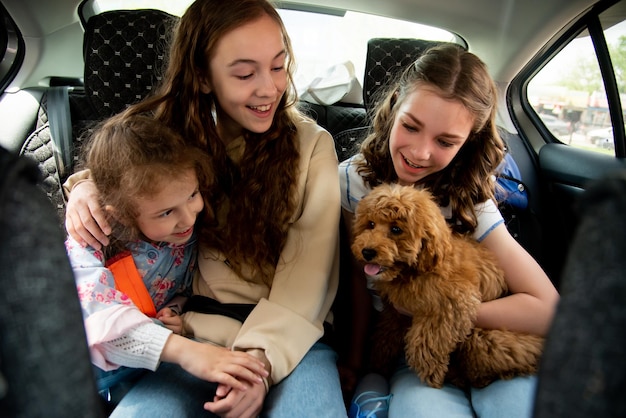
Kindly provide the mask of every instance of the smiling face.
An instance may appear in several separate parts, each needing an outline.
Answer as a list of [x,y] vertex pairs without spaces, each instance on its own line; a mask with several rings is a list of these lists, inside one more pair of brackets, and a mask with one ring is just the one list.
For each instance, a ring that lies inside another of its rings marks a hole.
[[173,179],[163,179],[159,192],[149,196],[143,196],[136,198],[136,208],[138,215],[136,222],[139,229],[146,238],[155,242],[168,242],[174,244],[184,244],[189,240],[192,234],[198,213],[203,209],[204,203],[199,190],[198,180],[194,169],[188,169],[178,177]]
[[287,56],[285,44],[279,24],[267,15],[263,16],[229,32],[220,39],[210,60],[211,81],[203,86],[203,93],[213,92],[219,105],[218,114],[218,129],[223,140],[227,141],[240,135],[243,129],[262,134],[271,127],[277,107],[286,89],[288,79],[285,66]]
[[458,101],[446,100],[439,96],[433,88],[419,87],[407,95],[403,101],[399,102],[391,132],[389,143],[390,152],[399,183],[403,185],[412,185],[445,168],[457,154],[469,136],[475,120],[467,109]]

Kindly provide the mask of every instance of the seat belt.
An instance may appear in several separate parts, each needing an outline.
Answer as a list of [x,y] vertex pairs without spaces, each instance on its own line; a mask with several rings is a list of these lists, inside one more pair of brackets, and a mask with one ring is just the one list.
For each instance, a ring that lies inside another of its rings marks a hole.
[[64,178],[71,173],[73,162],[72,131],[69,98],[69,86],[55,86],[48,89],[47,110],[51,136],[53,142],[55,146],[55,158],[59,171],[59,177],[62,182]]
[[116,289],[122,292],[128,296],[139,310],[149,317],[156,318],[156,309],[153,301],[137,269],[130,251],[125,251],[107,260],[105,265],[112,273],[114,277]]

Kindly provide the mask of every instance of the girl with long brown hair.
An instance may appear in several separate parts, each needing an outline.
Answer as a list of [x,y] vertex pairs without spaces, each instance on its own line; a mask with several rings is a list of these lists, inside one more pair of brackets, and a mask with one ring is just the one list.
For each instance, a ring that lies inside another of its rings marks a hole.
[[[349,230],[352,222],[356,205],[374,187],[383,183],[396,183],[429,189],[437,200],[452,229],[457,233],[470,235],[493,252],[505,273],[509,296],[482,304],[475,322],[477,327],[496,329],[503,328],[541,335],[547,332],[558,298],[557,292],[547,276],[538,264],[509,233],[495,202],[495,173],[504,156],[504,144],[496,129],[497,89],[483,62],[475,55],[453,44],[434,46],[404,70],[397,81],[391,85],[378,103],[374,115],[372,132],[363,142],[360,153],[339,165],[342,196],[342,213]],[[452,385],[446,385],[441,389],[431,388],[421,382],[416,373],[403,364],[390,379],[391,400],[386,399],[390,417],[429,416],[531,416],[536,377],[521,377],[506,381],[497,381],[485,388],[465,391]],[[367,320],[371,315],[372,299],[366,288],[367,278],[363,268],[355,263],[352,283],[353,305],[360,311],[354,313],[351,365],[347,362],[344,375],[349,383],[359,371],[366,344]],[[368,409],[373,405],[354,405],[353,411]],[[380,309],[379,300],[374,296],[374,306]]]
[[[197,260],[197,220],[205,209],[204,196],[208,196],[213,180],[213,173],[207,157],[200,149],[186,144],[179,135],[152,117],[122,113],[112,117],[100,124],[90,137],[84,153],[85,165],[90,168],[91,178],[100,192],[101,202],[113,231],[110,244],[102,249],[80,246],[71,236],[66,239],[66,247],[75,278],[98,389],[108,408],[113,407],[137,378],[149,370],[155,370],[161,360],[181,364],[200,355],[205,361],[202,370],[189,370],[199,377],[218,381],[223,384],[242,384],[236,380],[260,381],[265,372],[263,364],[249,355],[193,341],[182,336],[182,306],[191,292],[191,283]],[[167,358],[175,346],[184,348],[183,355]]]

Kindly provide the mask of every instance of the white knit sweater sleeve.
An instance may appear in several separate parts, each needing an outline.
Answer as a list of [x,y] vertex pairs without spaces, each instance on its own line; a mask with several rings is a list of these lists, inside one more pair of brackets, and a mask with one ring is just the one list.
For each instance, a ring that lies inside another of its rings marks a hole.
[[164,346],[172,331],[162,326],[152,323],[144,323],[120,337],[102,344],[102,348],[108,361],[123,366],[134,368],[144,368],[154,371],[158,367]]

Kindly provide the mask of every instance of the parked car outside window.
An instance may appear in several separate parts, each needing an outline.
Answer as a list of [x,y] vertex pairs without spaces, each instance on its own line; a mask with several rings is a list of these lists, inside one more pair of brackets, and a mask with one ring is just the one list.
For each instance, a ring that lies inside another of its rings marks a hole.
[[[594,151],[614,154],[614,139],[612,126],[620,122],[612,120],[608,100],[604,75],[601,71],[598,54],[589,30],[585,29],[554,56],[531,80],[528,87],[528,98],[533,108],[545,126],[558,140],[576,147]],[[607,13],[604,35],[611,60],[622,107],[626,99],[626,86],[623,78],[626,73],[626,22],[622,20],[616,23],[608,18],[612,16]]]
[[553,115],[543,113],[539,113],[539,116],[543,122],[550,131],[557,136],[565,135],[570,132],[570,123],[564,121]]

